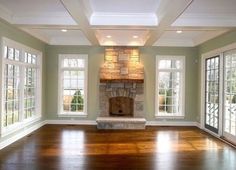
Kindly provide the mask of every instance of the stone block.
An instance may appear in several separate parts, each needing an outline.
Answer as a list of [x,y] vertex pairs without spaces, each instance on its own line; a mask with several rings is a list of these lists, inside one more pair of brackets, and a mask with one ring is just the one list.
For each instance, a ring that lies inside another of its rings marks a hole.
[[143,111],[144,110],[143,105],[144,102],[140,101],[135,101],[135,110],[138,111]]
[[143,94],[139,95],[141,94],[136,94],[135,99],[135,101],[142,101],[143,103],[144,99],[144,95]]

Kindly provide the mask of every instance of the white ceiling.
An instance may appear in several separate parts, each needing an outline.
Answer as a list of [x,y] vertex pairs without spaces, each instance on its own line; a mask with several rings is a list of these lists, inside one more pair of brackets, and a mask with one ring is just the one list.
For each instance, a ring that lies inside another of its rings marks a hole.
[[[137,46],[149,45],[160,46],[195,46],[226,32],[236,27],[236,0],[143,0],[54,0],[0,0],[0,17],[14,25],[47,43],[53,45],[94,45],[98,44],[102,45]],[[61,32],[61,29],[68,29],[68,32]],[[183,30],[181,34],[176,33],[177,30]],[[110,38],[106,38],[109,34]]]

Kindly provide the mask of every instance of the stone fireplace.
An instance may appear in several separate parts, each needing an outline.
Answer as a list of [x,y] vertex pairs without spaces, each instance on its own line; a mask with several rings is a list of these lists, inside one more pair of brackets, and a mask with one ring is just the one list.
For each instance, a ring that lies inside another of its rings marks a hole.
[[100,129],[141,129],[145,128],[144,109],[143,102],[144,104],[144,76],[143,67],[140,62],[138,53],[137,49],[127,48],[121,47],[123,48],[118,48],[106,49],[105,54],[105,64],[101,67],[100,72],[99,96],[100,114],[97,120],[97,127]]

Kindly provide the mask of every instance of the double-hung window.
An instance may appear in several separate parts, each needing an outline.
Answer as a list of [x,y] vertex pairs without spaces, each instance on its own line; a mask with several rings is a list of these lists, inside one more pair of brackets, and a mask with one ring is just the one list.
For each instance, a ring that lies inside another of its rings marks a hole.
[[41,52],[35,50],[13,41],[3,37],[2,49],[1,66],[1,82],[2,80],[1,89],[1,125],[1,135],[7,134],[15,130],[25,126],[30,122],[34,120],[38,120],[41,115],[41,56]]
[[155,115],[158,117],[169,118],[179,118],[184,116],[184,88],[185,66],[185,57],[183,56],[157,56],[156,61],[157,61],[156,66],[156,111]]
[[59,112],[59,116],[86,116],[87,114],[87,71],[88,67],[87,60],[87,55],[79,54],[60,54],[59,57],[59,89],[58,93],[59,95],[59,102],[58,108]]

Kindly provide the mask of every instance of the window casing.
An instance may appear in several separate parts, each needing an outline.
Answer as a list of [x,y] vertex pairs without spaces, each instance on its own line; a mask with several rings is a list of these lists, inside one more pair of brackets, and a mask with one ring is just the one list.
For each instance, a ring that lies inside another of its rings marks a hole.
[[58,97],[59,95],[58,102],[58,115],[61,116],[86,116],[87,114],[87,72],[88,66],[87,55],[81,54],[60,54],[59,57],[59,71],[58,69],[59,75],[59,80]]
[[184,100],[185,96],[184,91],[185,67],[185,57],[183,56],[157,56],[156,61],[156,107],[155,116],[161,118],[183,118],[184,116]]
[[3,136],[28,125],[34,121],[39,120],[41,116],[41,71],[42,65],[41,58],[42,54],[38,51],[25,46],[21,44],[3,37],[2,41],[1,70],[1,81],[2,79],[1,88],[1,135]]

